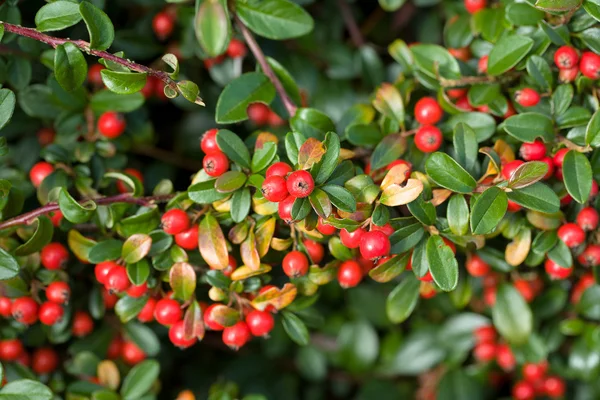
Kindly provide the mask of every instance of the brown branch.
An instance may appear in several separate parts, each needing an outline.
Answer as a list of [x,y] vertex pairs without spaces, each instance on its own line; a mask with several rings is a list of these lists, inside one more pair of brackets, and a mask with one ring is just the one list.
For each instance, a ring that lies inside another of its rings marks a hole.
[[[90,43],[82,40],[73,40],[53,37],[40,32],[34,29],[12,24],[5,22],[0,22],[3,25],[6,32],[10,32],[20,36],[27,37],[49,45],[54,48],[65,43],[70,43],[86,53],[118,64],[124,66],[133,71],[153,76],[161,80],[168,86],[175,91],[182,94],[178,86],[177,82],[172,79],[166,72],[153,69],[121,57],[115,55],[108,52],[92,49]],[[199,98],[196,103],[200,105],[205,105]]]
[[245,40],[264,73],[270,80],[274,86],[284,105],[290,117],[294,116],[297,110],[296,106],[286,92],[281,82],[275,74],[268,63],[264,54],[252,34],[240,19],[236,15],[235,18],[236,22]]
[[353,42],[354,46],[360,48],[366,43],[359,28],[355,20],[351,10],[349,6],[345,0],[337,0],[338,6],[340,10],[347,29]]
[[[176,194],[163,195],[143,197],[133,197],[131,193],[126,193],[113,196],[100,198],[92,200],[98,205],[109,205],[115,203],[125,203],[134,204],[142,206],[150,206],[154,204],[168,201],[173,198]],[[10,219],[1,223],[0,224],[0,230],[19,225],[28,224],[38,217],[60,209],[57,202],[51,202],[39,208]],[[89,201],[89,198],[81,202]]]
[[152,146],[135,145],[131,148],[131,152],[141,155],[153,158],[175,166],[182,169],[196,172],[197,171],[203,168],[201,161],[192,159],[185,158],[178,154]]

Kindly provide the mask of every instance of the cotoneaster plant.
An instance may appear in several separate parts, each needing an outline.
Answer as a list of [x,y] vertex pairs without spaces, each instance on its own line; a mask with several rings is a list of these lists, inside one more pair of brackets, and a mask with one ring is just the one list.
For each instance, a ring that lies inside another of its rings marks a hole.
[[600,178],[600,6],[593,2],[553,1],[488,3],[482,0],[417,2],[238,0],[100,2],[59,0],[37,7],[27,2],[7,1],[0,5],[0,155],[3,167],[0,176],[0,397],[47,399],[179,399],[359,398],[475,399],[598,398],[600,243],[598,182]]

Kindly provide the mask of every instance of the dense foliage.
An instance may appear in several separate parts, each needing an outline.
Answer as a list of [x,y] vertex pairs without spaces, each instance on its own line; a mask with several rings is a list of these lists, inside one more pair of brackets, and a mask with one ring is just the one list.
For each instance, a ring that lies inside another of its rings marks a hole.
[[205,399],[385,399],[600,398],[600,247],[598,182],[600,178],[600,4],[597,0],[463,1],[230,0],[32,1],[6,0],[0,6],[0,288],[0,399]]

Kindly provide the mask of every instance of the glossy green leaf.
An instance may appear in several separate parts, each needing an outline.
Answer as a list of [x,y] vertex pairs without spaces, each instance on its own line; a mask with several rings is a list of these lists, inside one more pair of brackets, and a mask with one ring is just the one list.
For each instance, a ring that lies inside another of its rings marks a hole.
[[324,185],[321,189],[328,195],[329,199],[334,206],[339,209],[343,211],[352,213],[356,211],[356,200],[349,191],[341,186],[333,185]]
[[107,88],[113,92],[119,94],[130,94],[138,92],[145,86],[147,79],[146,73],[144,74],[133,72],[126,72],[112,71],[107,69],[101,70],[102,79]]
[[535,3],[536,8],[542,9],[542,10],[555,12],[560,11],[567,11],[576,8],[580,6],[581,2],[580,0],[537,0]]
[[544,213],[554,213],[560,210],[560,200],[554,191],[546,185],[537,181],[533,185],[514,190],[508,193],[508,199],[526,208]]
[[15,258],[10,254],[4,250],[5,249],[0,248],[0,280],[4,281],[5,280],[10,279],[14,277],[18,274],[19,270],[19,265]]
[[252,172],[259,172],[269,166],[277,153],[277,147],[276,143],[272,142],[264,143],[263,147],[255,151],[252,157],[251,166]]
[[229,195],[226,193],[222,193],[218,192],[215,188],[215,180],[206,181],[197,183],[193,185],[188,188],[188,197],[194,202],[198,204],[209,204],[216,201],[221,200],[227,197]]
[[453,143],[456,156],[455,159],[466,171],[473,171],[477,162],[478,148],[477,138],[474,130],[464,123],[457,123],[454,129]]
[[383,138],[376,147],[371,156],[371,168],[374,170],[381,168],[398,159],[406,150],[406,139],[400,134],[391,134]]
[[447,246],[439,235],[431,235],[427,241],[426,250],[426,257],[429,264],[429,269],[436,284],[444,291],[450,291],[456,288],[458,281],[458,263],[451,248]]
[[52,223],[48,217],[42,215],[36,218],[36,229],[32,236],[23,244],[18,247],[14,250],[14,255],[21,256],[28,255],[40,251],[45,246],[52,241],[54,230]]
[[53,392],[46,386],[42,383],[37,381],[26,379],[17,379],[19,380],[12,381],[3,386],[0,390],[0,399],[13,400],[51,400],[54,396]]
[[235,191],[241,188],[246,182],[248,178],[246,174],[240,171],[227,171],[217,178],[214,186],[217,191],[221,193],[230,193]]
[[240,222],[244,220],[248,214],[250,210],[251,206],[251,196],[250,189],[246,187],[235,192],[234,193],[231,200],[231,217],[234,222]]
[[279,40],[288,39],[305,35],[313,29],[314,23],[312,18],[302,7],[288,0],[236,0],[235,4],[237,14],[244,24],[257,34],[270,39]]
[[54,59],[55,77],[59,84],[67,91],[71,91],[75,90],[81,86],[85,80],[87,75],[87,64],[81,51],[76,46],[71,43],[66,43],[56,47]]
[[5,88],[0,90],[0,130],[11,120],[15,107],[16,103],[15,93],[10,90]]
[[319,140],[324,140],[326,133],[335,131],[335,126],[332,120],[326,114],[319,110],[312,108],[299,108],[294,116],[290,120],[290,125],[295,132],[299,132],[307,138],[313,137]]
[[416,65],[419,70],[432,78],[435,78],[439,75],[445,78],[452,79],[456,79],[460,77],[460,69],[457,61],[448,51],[448,50],[439,45],[427,44],[418,44],[410,47]]
[[386,305],[386,313],[391,322],[397,324],[406,320],[411,314],[417,305],[419,297],[420,281],[411,275],[407,275],[390,293],[387,298]]
[[197,282],[196,274],[193,268],[190,264],[183,262],[178,262],[173,265],[170,271],[169,276],[170,284],[174,292],[176,298],[182,301],[188,301],[194,293],[196,286],[196,280]]
[[123,242],[119,240],[115,239],[110,239],[103,241],[99,242],[91,248],[88,255],[90,262],[96,264],[104,261],[115,260],[121,257],[122,248]]
[[529,186],[543,179],[548,171],[548,166],[546,163],[538,161],[530,161],[519,166],[512,174],[507,185],[513,189],[517,189]]
[[283,321],[283,326],[285,331],[292,340],[296,343],[301,346],[306,346],[309,342],[309,333],[307,328],[303,321],[294,314],[287,311],[282,311]]
[[123,381],[120,392],[124,400],[133,400],[142,398],[151,388],[157,379],[160,371],[160,366],[158,362],[154,360],[147,360],[138,364],[131,369]]
[[160,349],[160,343],[156,335],[152,329],[146,325],[135,321],[131,321],[123,326],[124,333],[140,348],[150,357],[157,355]]
[[326,151],[321,160],[312,167],[311,174],[315,175],[315,183],[318,185],[325,183],[329,178],[337,165],[340,152],[340,143],[339,136],[334,132],[328,132],[323,143],[325,147]]
[[456,192],[463,193],[469,193],[475,188],[477,184],[475,180],[469,173],[447,154],[439,152],[435,152],[428,157],[425,166],[426,171],[429,176],[437,185]]
[[527,112],[514,115],[505,120],[504,124],[502,125],[508,134],[521,141],[531,143],[535,141],[538,137],[543,139],[546,143],[554,140],[555,135],[552,120],[545,115],[533,112]]
[[219,147],[228,157],[231,160],[239,164],[245,168],[250,168],[250,163],[251,163],[249,150],[239,136],[228,130],[224,129],[220,129],[217,134],[216,140]]
[[224,53],[227,49],[231,35],[231,24],[226,2],[219,0],[210,0],[201,2],[198,8],[194,21],[194,31],[197,39],[201,47],[209,56],[214,57]]
[[600,147],[600,110],[597,110],[593,115],[586,127],[585,138],[585,144],[589,145],[593,147]]
[[114,27],[110,19],[105,12],[100,9],[89,2],[84,1],[80,3],[79,8],[81,15],[87,27],[90,38],[90,48],[98,50],[105,50],[110,47],[114,39]]
[[125,242],[122,247],[122,251],[121,256],[124,262],[128,264],[132,264],[138,262],[148,254],[150,250],[152,244],[152,240],[150,236],[146,234],[134,234],[128,238]]
[[91,98],[91,106],[94,111],[99,114],[108,111],[122,112],[124,113],[134,111],[143,105],[145,100],[144,96],[140,92],[127,95],[119,94],[106,90],[102,90],[93,94]]
[[475,133],[478,142],[480,143],[489,139],[494,133],[496,129],[496,124],[494,118],[490,115],[486,113],[476,112],[463,113],[465,112],[452,116],[447,123],[449,127],[453,130],[461,123],[465,124],[471,128]]
[[382,283],[388,282],[392,280],[398,276],[404,271],[410,260],[410,253],[406,253],[402,255],[398,255],[394,256],[381,264],[377,265],[369,271],[369,276],[377,282]]
[[325,191],[317,188],[310,194],[309,199],[310,203],[317,214],[324,219],[328,218],[332,211],[332,205],[328,195]]
[[495,45],[489,55],[488,62],[488,74],[494,76],[502,74],[515,66],[518,62],[524,58],[534,45],[534,40],[528,37],[514,34],[512,35],[507,35],[500,39]]
[[146,303],[147,303],[148,299],[147,297],[141,297],[135,298],[128,296],[124,296],[117,301],[114,308],[115,312],[119,318],[122,323],[126,323],[136,317],[143,308]]
[[490,187],[483,192],[476,200],[472,208],[470,223],[473,234],[486,234],[493,231],[505,214],[508,206],[508,198],[505,192],[497,187]]
[[469,228],[469,207],[463,195],[457,194],[451,196],[448,203],[447,216],[448,224],[452,232],[457,235],[467,235]]
[[275,97],[275,88],[267,76],[259,72],[248,72],[231,81],[223,90],[220,95],[216,105],[216,122],[222,124],[234,123],[243,121],[248,118],[247,109],[250,104],[257,102],[261,102],[268,105]]
[[531,310],[526,302],[521,295],[512,285],[506,284],[500,284],[496,293],[496,300],[492,310],[492,314],[494,325],[501,335],[511,343],[518,344],[523,344],[528,340],[533,328],[533,318]]
[[553,86],[553,77],[552,72],[548,63],[545,59],[541,57],[536,55],[531,55],[527,61],[526,65],[527,71],[540,88],[544,90],[550,90]]
[[78,4],[68,1],[56,1],[45,5],[38,10],[35,17],[35,23],[38,30],[42,32],[62,30],[79,22],[82,18],[80,13]]
[[592,186],[592,169],[588,158],[583,154],[575,150],[569,150],[564,158],[563,165],[563,175],[566,188],[570,195],[579,203],[585,203],[589,197]]
[[69,193],[65,188],[61,188],[59,193],[58,202],[61,212],[67,220],[75,224],[87,222],[93,215],[97,208],[96,204],[92,199],[81,203],[77,202]]

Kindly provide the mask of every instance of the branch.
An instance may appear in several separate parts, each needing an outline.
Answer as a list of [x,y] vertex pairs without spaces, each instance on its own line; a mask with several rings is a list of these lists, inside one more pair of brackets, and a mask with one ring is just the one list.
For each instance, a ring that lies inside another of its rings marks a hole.
[[359,28],[353,16],[350,8],[345,0],[338,0],[337,2],[341,12],[347,29],[353,42],[354,46],[360,48],[366,43]]
[[291,118],[295,115],[297,108],[286,92],[278,77],[277,77],[268,63],[264,54],[252,34],[236,14],[234,18],[245,40],[260,66],[263,71],[273,84],[285,107]]
[[[115,203],[125,203],[134,204],[147,207],[157,203],[166,202],[173,198],[176,194],[163,195],[134,198],[131,193],[125,193],[114,196],[92,199],[97,205],[109,205]],[[28,224],[38,217],[60,209],[58,203],[53,202],[45,205],[39,208],[10,219],[1,223],[0,224],[0,230],[19,225]],[[87,199],[79,203],[82,203],[90,199]]]
[[[40,32],[34,29],[8,23],[0,21],[6,32],[10,32],[17,35],[33,39],[49,45],[54,48],[65,43],[70,43],[74,45],[82,51],[88,54],[105,59],[126,67],[130,70],[156,77],[164,82],[165,84],[178,93],[182,94],[176,81],[172,79],[167,72],[155,70],[124,58],[115,55],[108,52],[92,49],[90,43],[82,40],[73,40],[53,37]],[[202,101],[198,99],[196,104],[205,105]]]

